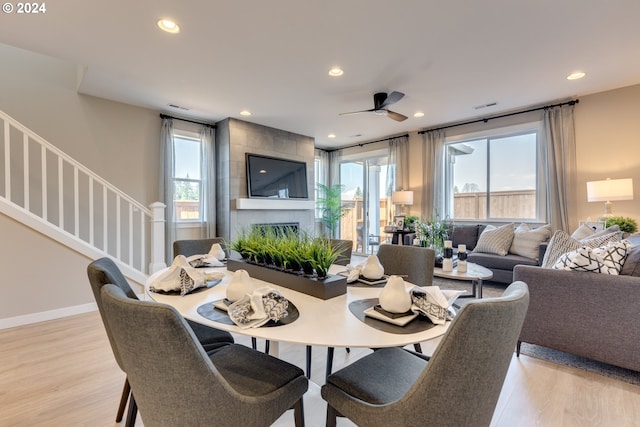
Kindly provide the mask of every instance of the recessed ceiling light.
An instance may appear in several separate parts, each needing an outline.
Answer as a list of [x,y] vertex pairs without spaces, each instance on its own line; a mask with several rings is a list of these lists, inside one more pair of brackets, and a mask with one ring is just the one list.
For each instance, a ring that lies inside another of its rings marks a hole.
[[424,112],[418,111],[419,112],[415,112],[413,116],[417,118],[423,117],[425,115]]
[[180,32],[180,28],[179,27],[173,20],[167,19],[160,19],[157,23],[158,27],[164,31],[172,34],[176,34]]
[[345,73],[344,72],[341,68],[337,67],[334,67],[329,70],[328,74],[333,77],[341,76]]
[[566,77],[568,81],[569,80],[575,80],[580,79],[586,76],[586,73],[584,72],[579,71],[571,74]]
[[337,138],[336,137],[336,135],[332,133],[331,133],[326,136],[331,139]]
[[251,116],[251,112],[247,110],[242,110],[240,113],[241,116]]

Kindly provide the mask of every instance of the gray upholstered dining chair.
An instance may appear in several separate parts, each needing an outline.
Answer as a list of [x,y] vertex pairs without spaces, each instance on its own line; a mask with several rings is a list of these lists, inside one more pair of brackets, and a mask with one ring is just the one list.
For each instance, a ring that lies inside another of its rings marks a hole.
[[432,286],[433,274],[435,262],[435,253],[432,249],[415,246],[404,246],[400,245],[382,244],[378,250],[377,256],[384,269],[385,274],[390,275],[403,275],[404,279],[418,286]]
[[326,426],[336,426],[336,416],[345,416],[358,425],[377,426],[401,425],[406,426],[430,425],[447,426],[489,426],[509,367],[529,303],[529,291],[525,282],[514,282],[505,291],[501,297],[472,301],[460,309],[431,358],[398,348],[380,349],[329,376],[320,393],[328,403]]
[[334,264],[346,266],[351,262],[351,256],[353,248],[353,240],[337,239],[330,239],[330,243],[332,247],[336,249],[340,253]]
[[[218,237],[214,237],[212,238],[177,240],[173,242],[173,254],[174,258],[179,255],[184,255],[186,258],[194,255],[201,255],[208,254],[212,245],[216,243],[220,244],[227,255],[228,256],[225,239]],[[257,349],[257,339],[253,336],[251,339],[253,349]],[[269,353],[269,343],[268,340],[265,344],[265,353]]]
[[[115,358],[119,366],[125,373],[118,349],[114,342],[109,326],[105,318],[101,295],[101,288],[107,284],[113,284],[119,287],[127,297],[137,300],[137,296],[116,264],[110,258],[104,257],[89,264],[87,271],[90,284]],[[234,343],[234,339],[230,333],[213,328],[191,321],[187,321],[206,351],[211,351],[228,344]],[[115,422],[121,422],[128,400],[129,404],[129,411],[127,416],[126,425],[131,426],[135,423],[136,413],[135,399],[131,395],[129,382],[126,378]]]
[[[380,246],[377,256],[384,269],[385,274],[390,275],[399,275],[403,276],[405,280],[417,286],[431,286],[433,281],[433,274],[435,262],[435,252],[430,248],[385,244]],[[422,352],[420,343],[414,343],[415,351]]]
[[117,286],[109,284],[102,288],[102,302],[107,321],[145,425],[152,426],[203,426],[207,425],[226,426],[269,426],[289,409],[294,408],[295,426],[304,426],[303,402],[302,398],[308,387],[308,382],[301,369],[289,363],[241,345],[230,344],[207,354],[186,322],[173,307],[158,303],[131,299]]
[[174,258],[178,255],[183,255],[186,257],[203,254],[208,254],[212,245],[216,243],[220,244],[226,253],[225,239],[217,237],[212,238],[199,239],[177,240],[173,242],[173,254]]

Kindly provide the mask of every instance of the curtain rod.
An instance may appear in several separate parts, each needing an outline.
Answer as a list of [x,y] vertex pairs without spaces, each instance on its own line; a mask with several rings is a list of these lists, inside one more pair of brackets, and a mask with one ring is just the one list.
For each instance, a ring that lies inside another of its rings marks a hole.
[[418,134],[423,134],[432,131],[440,130],[482,122],[486,123],[490,120],[508,117],[516,115],[523,114],[535,111],[544,110],[556,107],[567,105],[574,105],[579,103],[579,99],[569,101],[556,104],[533,108],[526,110],[511,113],[469,121],[440,127],[423,130],[418,132]]
[[327,152],[331,152],[348,148],[357,147],[361,147],[365,145],[381,142],[387,141],[391,140],[395,138],[409,137],[409,134],[402,134],[404,135],[399,135],[395,136],[367,142],[355,144],[348,146],[341,147],[332,149],[325,149],[319,148]]
[[160,116],[162,119],[166,118],[171,119],[178,120],[191,123],[200,125],[213,128],[214,130],[216,127],[216,125],[190,120],[172,116],[161,113]]

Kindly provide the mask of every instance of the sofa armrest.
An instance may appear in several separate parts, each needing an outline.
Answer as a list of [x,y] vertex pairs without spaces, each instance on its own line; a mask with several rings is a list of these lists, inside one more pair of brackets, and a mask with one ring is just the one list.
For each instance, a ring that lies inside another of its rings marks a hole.
[[538,266],[542,266],[543,261],[546,251],[548,247],[548,241],[539,244],[538,251]]
[[518,265],[514,269],[514,281],[519,280],[524,281],[529,286],[530,296],[530,303],[520,337],[521,341],[540,345],[582,356],[634,370],[640,371],[640,354],[637,350],[637,344],[640,340],[640,323],[636,317],[640,306],[640,277],[613,275],[550,269],[531,266]]

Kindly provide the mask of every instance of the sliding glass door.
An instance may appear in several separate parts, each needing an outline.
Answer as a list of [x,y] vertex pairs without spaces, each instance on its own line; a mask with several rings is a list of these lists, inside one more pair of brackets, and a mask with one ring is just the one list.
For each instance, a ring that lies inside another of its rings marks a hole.
[[340,167],[340,180],[343,187],[342,196],[342,203],[345,213],[341,223],[341,239],[352,239],[355,243],[354,252],[362,254],[375,253],[380,243],[386,239],[383,232],[384,226],[388,221],[386,181],[387,165],[387,153],[363,159],[354,160],[344,157]]

